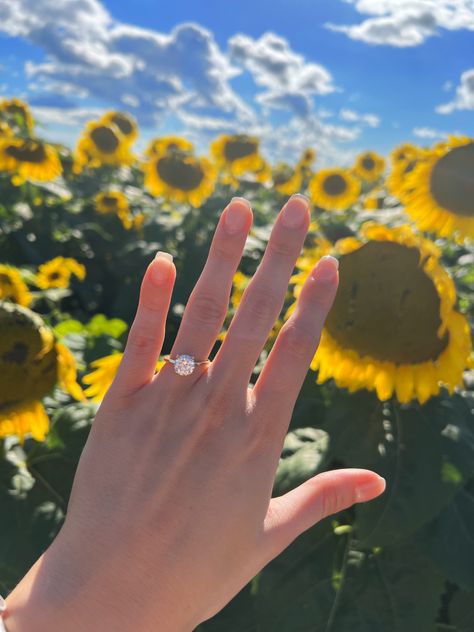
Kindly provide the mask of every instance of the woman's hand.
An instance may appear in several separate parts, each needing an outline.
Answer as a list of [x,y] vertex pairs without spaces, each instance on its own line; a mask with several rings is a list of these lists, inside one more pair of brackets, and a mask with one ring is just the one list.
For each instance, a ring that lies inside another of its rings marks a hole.
[[[321,330],[336,293],[338,278],[336,261],[324,257],[309,274],[293,314],[285,324],[253,389],[248,388],[253,368],[282,307],[288,283],[308,229],[310,212],[305,197],[293,196],[278,216],[263,260],[245,293],[224,341],[213,361],[185,377],[177,375],[169,363],[154,377],[154,370],[161,350],[176,271],[169,255],[160,254],[148,267],[142,285],[139,305],[119,372],[99,410],[78,467],[66,519],[59,535],[8,598],[8,632],[98,631],[187,632],[219,611],[256,573],[304,531],[327,516],[358,502],[372,499],[384,491],[384,480],[368,470],[338,470],[318,475],[284,496],[271,499],[274,477],[295,401],[318,343]],[[188,302],[170,357],[186,353],[205,360],[215,343],[226,314],[233,280],[252,221],[252,212],[246,201],[234,198],[221,215],[206,264]]]

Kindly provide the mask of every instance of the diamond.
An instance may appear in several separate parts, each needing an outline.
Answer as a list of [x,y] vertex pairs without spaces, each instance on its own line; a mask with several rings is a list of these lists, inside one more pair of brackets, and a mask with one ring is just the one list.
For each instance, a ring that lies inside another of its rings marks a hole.
[[184,354],[177,356],[174,362],[174,369],[177,374],[182,376],[186,376],[192,374],[196,366],[195,361],[193,357],[189,355]]

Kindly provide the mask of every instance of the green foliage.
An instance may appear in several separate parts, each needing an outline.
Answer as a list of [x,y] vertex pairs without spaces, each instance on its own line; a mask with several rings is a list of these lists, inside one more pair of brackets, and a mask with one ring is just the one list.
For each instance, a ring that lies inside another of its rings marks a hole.
[[[453,395],[444,392],[424,405],[401,406],[394,401],[381,404],[371,392],[349,393],[336,388],[332,382],[316,387],[314,373],[309,371],[294,411],[275,481],[274,494],[282,494],[326,468],[360,467],[373,469],[387,478],[387,491],[381,498],[324,521],[297,539],[284,553],[268,565],[221,613],[198,628],[202,632],[470,632],[474,629],[474,377],[467,375],[467,391]],[[19,266],[26,281],[32,280],[39,264],[59,255],[75,258],[88,269],[84,283],[74,280],[70,289],[34,292],[34,308],[54,329],[57,336],[73,351],[82,372],[96,358],[122,349],[135,311],[141,276],[158,249],[172,252],[179,272],[168,322],[164,353],[168,352],[176,334],[183,308],[205,260],[217,217],[235,191],[221,185],[200,209],[159,202],[144,192],[138,171],[101,169],[95,177],[79,176],[59,184],[12,186],[7,178],[1,182],[0,223],[0,249],[2,261]],[[29,439],[21,446],[13,437],[2,442],[0,460],[0,592],[8,592],[54,538],[63,521],[77,463],[86,440],[95,411],[93,406],[73,403],[58,391],[45,401],[52,427],[44,444]],[[240,269],[248,275],[255,271],[282,199],[271,191],[243,184],[239,193],[251,200],[256,218]],[[116,216],[98,216],[93,207],[93,196],[110,184],[125,190],[133,211],[145,212],[146,218],[141,231],[125,230]],[[456,281],[461,308],[473,319],[473,254],[456,245],[441,241],[445,262]],[[323,232],[330,240],[356,233],[361,220],[355,212],[318,218]]]

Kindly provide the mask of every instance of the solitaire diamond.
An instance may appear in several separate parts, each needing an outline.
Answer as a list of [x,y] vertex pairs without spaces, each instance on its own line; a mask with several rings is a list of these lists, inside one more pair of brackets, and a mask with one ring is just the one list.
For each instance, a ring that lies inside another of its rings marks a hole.
[[186,376],[192,374],[196,366],[195,361],[193,357],[189,355],[184,354],[182,355],[178,355],[174,361],[174,371],[178,374],[182,376]]

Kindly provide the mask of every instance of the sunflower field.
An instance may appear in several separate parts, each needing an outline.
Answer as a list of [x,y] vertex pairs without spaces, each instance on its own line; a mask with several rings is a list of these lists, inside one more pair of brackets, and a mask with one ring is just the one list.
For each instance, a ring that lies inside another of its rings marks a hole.
[[380,498],[338,514],[309,530],[263,570],[221,613],[198,629],[213,632],[473,632],[474,628],[474,379],[471,332],[474,316],[474,139],[459,136],[427,148],[404,143],[385,158],[367,150],[349,167],[320,169],[314,149],[302,147],[297,164],[269,164],[261,154],[258,138],[245,135],[221,136],[212,141],[208,156],[200,156],[188,139],[171,136],[153,139],[143,153],[136,152],[137,124],[128,113],[110,112],[87,124],[74,150],[40,139],[27,103],[13,99],[0,101],[0,590],[6,595],[56,535],[63,521],[76,466],[98,405],[116,373],[135,309],[142,273],[158,249],[173,253],[178,272],[164,351],[169,352],[188,296],[204,263],[217,217],[232,196],[245,196],[252,204],[255,219],[228,308],[228,323],[261,257],[275,216],[289,195],[301,191],[312,199],[312,224],[289,286],[286,303],[256,367],[256,378],[280,327],[291,312],[306,275],[320,256],[331,253],[340,260],[340,288],[293,414],[275,482],[275,494],[284,493],[320,471],[340,467],[369,467],[387,479],[387,490]]

